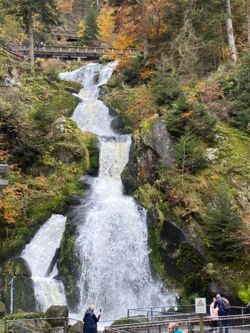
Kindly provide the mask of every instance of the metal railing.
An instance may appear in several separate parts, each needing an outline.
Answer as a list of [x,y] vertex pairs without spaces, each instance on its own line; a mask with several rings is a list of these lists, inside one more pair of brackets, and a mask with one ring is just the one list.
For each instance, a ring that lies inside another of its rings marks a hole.
[[[171,306],[167,305],[158,307],[140,308],[132,308],[127,310],[127,317],[136,316],[140,315],[148,317],[154,317],[163,315],[168,316],[166,315],[180,314],[189,316],[190,315],[195,312],[195,304],[190,304],[188,305],[183,305]],[[231,306],[230,314],[237,315],[242,315],[246,314],[246,309],[245,307],[235,306]],[[209,311],[210,305],[207,305],[207,313],[209,313]]]
[[[188,319],[181,319],[177,320],[172,318],[167,320],[146,322],[142,323],[137,323],[114,325],[105,328],[105,333],[164,333],[168,331],[168,326],[170,322],[175,321],[179,323],[181,329],[188,333],[195,333],[200,331],[199,325],[200,319],[198,316]],[[225,328],[228,329],[229,333],[245,333],[250,332],[250,315],[245,315],[241,316],[231,316],[219,317],[216,327],[211,327],[214,322],[211,318],[207,317],[204,318],[204,332],[211,332],[216,331],[221,333],[225,331]]]

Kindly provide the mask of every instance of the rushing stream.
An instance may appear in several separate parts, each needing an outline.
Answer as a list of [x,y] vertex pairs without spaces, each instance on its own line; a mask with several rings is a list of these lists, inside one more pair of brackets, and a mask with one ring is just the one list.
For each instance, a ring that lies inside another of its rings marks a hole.
[[[81,263],[80,278],[78,282],[80,293],[78,301],[78,313],[81,318],[83,309],[92,303],[103,309],[103,319],[112,319],[126,316],[127,308],[150,307],[174,303],[174,297],[165,290],[160,282],[152,276],[148,254],[148,236],[146,220],[146,211],[137,205],[133,198],[123,194],[123,188],[120,177],[122,171],[128,161],[131,139],[130,135],[119,135],[114,132],[111,127],[112,118],[107,107],[99,99],[99,87],[108,81],[117,63],[112,62],[105,66],[97,64],[90,64],[72,72],[63,73],[60,75],[62,79],[75,81],[81,83],[84,87],[78,94],[80,101],[72,116],[82,131],[88,131],[97,135],[99,139],[100,154],[99,161],[99,177],[91,179],[89,192],[83,209],[78,206],[75,213],[78,227],[75,247],[75,251]],[[36,297],[41,308],[45,309],[50,304],[65,304],[64,290],[61,282],[52,278],[57,274],[56,267],[48,274],[48,268],[62,237],[66,218],[61,217],[57,223],[51,228],[47,225],[49,221],[42,227],[42,235],[38,232],[34,239],[25,249],[22,255],[30,265],[35,286]],[[53,293],[54,300],[46,299],[49,293]],[[39,259],[39,264],[33,256],[34,251]],[[54,231],[53,227],[58,227],[58,231]],[[50,240],[54,245],[50,249]],[[32,242],[37,249],[32,249]],[[41,240],[43,234],[46,239]]]

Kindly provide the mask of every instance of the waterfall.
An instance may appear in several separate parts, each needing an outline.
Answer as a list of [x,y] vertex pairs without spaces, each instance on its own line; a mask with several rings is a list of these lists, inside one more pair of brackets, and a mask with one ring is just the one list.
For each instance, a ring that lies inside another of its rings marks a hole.
[[13,276],[10,282],[10,311],[11,315],[13,313],[14,305],[14,280],[16,276]]
[[75,110],[72,116],[81,130],[97,134],[99,138],[100,153],[99,162],[99,176],[90,183],[90,190],[84,208],[77,207],[75,217],[78,227],[78,232],[75,247],[76,255],[80,258],[81,266],[81,272],[78,286],[80,291],[79,300],[79,317],[82,316],[83,309],[92,303],[103,309],[103,319],[107,320],[126,316],[127,308],[152,307],[164,304],[175,305],[175,297],[165,290],[161,282],[153,278],[149,262],[148,235],[146,220],[146,210],[138,206],[132,197],[124,195],[120,175],[128,161],[131,139],[129,135],[116,135],[111,127],[112,118],[103,102],[97,99],[99,95],[99,86],[106,83],[110,77],[117,63],[113,62],[105,66],[97,64],[90,64],[72,72],[63,73],[59,76],[63,79],[79,82],[85,87],[77,95],[81,101]]
[[[44,311],[51,305],[66,305],[66,301],[64,287],[61,281],[55,278],[58,274],[55,256],[59,247],[65,229],[66,217],[58,214],[53,214],[49,220],[40,228],[30,243],[27,244],[21,255],[27,262],[32,272],[32,279],[34,283],[34,290],[37,303],[37,310]],[[54,262],[53,268],[50,264]]]

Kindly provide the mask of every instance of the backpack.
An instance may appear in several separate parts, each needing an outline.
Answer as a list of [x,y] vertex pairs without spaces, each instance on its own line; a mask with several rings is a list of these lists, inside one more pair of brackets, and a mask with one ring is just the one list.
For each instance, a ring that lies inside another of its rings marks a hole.
[[231,309],[230,303],[229,302],[227,298],[223,297],[222,298],[222,302],[225,310],[227,311]]

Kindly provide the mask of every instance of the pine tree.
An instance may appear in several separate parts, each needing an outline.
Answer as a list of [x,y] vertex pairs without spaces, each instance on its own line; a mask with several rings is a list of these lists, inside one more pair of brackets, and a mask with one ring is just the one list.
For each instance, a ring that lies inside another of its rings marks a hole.
[[34,64],[34,30],[33,26],[34,22],[34,15],[36,16],[36,20],[38,20],[44,24],[47,27],[58,24],[58,17],[57,8],[54,0],[35,0],[37,1],[31,0],[0,0],[0,8],[3,9],[6,14],[10,14],[22,19],[22,21],[28,33],[30,41],[30,58],[31,68]]
[[228,193],[228,188],[222,186],[217,192],[211,204],[209,205],[205,219],[206,224],[207,228],[207,234],[209,245],[210,250],[214,257],[222,261],[228,261],[237,259],[240,255],[244,246],[244,241],[242,233],[243,222],[241,218],[238,214],[232,203],[232,199]]
[[92,44],[97,39],[98,33],[97,14],[95,9],[91,7],[85,19],[85,25],[84,34],[81,39],[82,39],[84,43],[88,44]]

